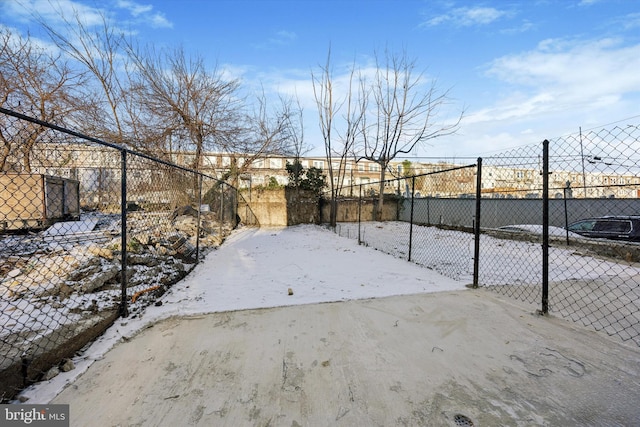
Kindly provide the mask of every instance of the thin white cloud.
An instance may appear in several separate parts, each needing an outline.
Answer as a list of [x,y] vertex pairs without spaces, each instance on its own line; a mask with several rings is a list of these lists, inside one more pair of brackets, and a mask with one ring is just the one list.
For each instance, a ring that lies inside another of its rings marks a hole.
[[640,11],[635,13],[631,13],[621,17],[613,22],[612,25],[623,30],[634,30],[640,27]]
[[226,63],[219,66],[217,66],[217,70],[220,74],[223,79],[228,81],[237,80],[244,80],[246,75],[250,70],[250,68],[246,66],[240,66]]
[[21,31],[13,27],[7,26],[3,24],[0,24],[0,32],[5,33],[10,35],[9,39],[9,43],[13,43],[14,48],[20,45],[23,45],[27,37],[29,38],[29,42],[32,47],[43,52],[49,52],[53,56],[60,54],[60,50],[59,47],[50,41],[32,36],[28,36],[21,33]]
[[259,43],[256,43],[252,46],[257,49],[271,49],[289,45],[293,43],[298,37],[296,33],[294,32],[283,30],[281,30],[276,32],[271,36],[267,38],[263,41]]
[[271,42],[282,44],[287,44],[297,39],[297,34],[294,32],[286,31],[282,30],[277,32],[275,37],[270,39]]
[[429,19],[422,24],[425,26],[436,26],[445,24],[449,24],[460,27],[466,27],[480,25],[488,25],[510,14],[509,12],[503,11],[490,7],[463,7],[452,9],[446,13],[439,15]]
[[137,16],[151,12],[154,6],[148,5],[143,5],[127,0],[118,0],[116,4],[119,8],[127,9],[133,16]]
[[485,120],[515,119],[530,114],[582,108],[602,108],[617,103],[621,98],[640,94],[640,44],[626,46],[616,39],[606,39],[584,42],[575,42],[551,39],[541,42],[535,50],[514,55],[504,56],[493,61],[486,74],[509,84],[512,90],[519,90],[519,95],[501,100],[500,104],[478,113],[476,119]]
[[129,0],[119,0],[115,3],[117,7],[125,10],[138,22],[146,23],[155,28],[172,28],[173,24],[161,13],[157,12],[153,12],[153,5],[142,4]]
[[167,19],[164,15],[160,13],[155,13],[157,14],[153,14],[149,17],[148,21],[152,27],[157,28],[171,28],[173,27],[173,23],[168,20]]
[[601,0],[579,0],[581,1],[577,4],[580,6],[590,6],[594,4],[599,2]]
[[523,20],[520,24],[520,25],[499,31],[503,34],[511,36],[528,32],[535,28],[535,26],[531,21],[527,20]]
[[544,40],[533,50],[498,58],[490,63],[486,71],[487,76],[498,80],[497,85],[500,89],[500,97],[494,100],[492,104],[468,112],[463,120],[461,134],[452,138],[450,143],[435,147],[443,153],[453,150],[459,153],[476,153],[480,151],[503,150],[508,147],[532,143],[577,130],[581,126],[597,126],[637,114],[640,100],[640,44],[626,46],[621,39],[608,39],[581,41],[561,39]]
[[21,0],[19,1],[10,1],[2,2],[4,12],[20,22],[27,22],[33,20],[34,15],[39,16],[48,23],[53,25],[63,22],[63,18],[69,20],[75,20],[76,18],[88,26],[98,25],[102,23],[102,17],[100,9],[94,8],[72,0]]
[[[77,19],[85,25],[89,27],[103,24],[103,17],[107,17],[116,21],[120,24],[133,22],[137,24],[144,24],[156,28],[169,28],[174,25],[161,13],[153,11],[153,5],[145,5],[129,0],[117,0],[111,8],[105,7],[94,7],[79,1],[69,0],[32,0],[6,1],[0,0],[0,5],[3,11],[12,18],[20,22],[28,22],[33,20],[35,16],[39,16],[50,25],[60,24],[65,20],[73,22]],[[126,16],[116,16],[117,11],[124,12]]]

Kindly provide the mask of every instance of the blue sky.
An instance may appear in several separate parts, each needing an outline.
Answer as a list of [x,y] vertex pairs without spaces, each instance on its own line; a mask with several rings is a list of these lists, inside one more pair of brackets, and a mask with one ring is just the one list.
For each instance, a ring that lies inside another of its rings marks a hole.
[[311,73],[324,63],[330,45],[336,81],[354,62],[364,68],[371,67],[374,52],[384,50],[405,51],[441,90],[451,89],[452,104],[441,115],[442,122],[452,119],[463,107],[466,111],[458,134],[433,141],[414,154],[421,156],[449,158],[483,156],[508,148],[537,143],[546,139],[616,123],[640,123],[640,2],[633,0],[508,0],[480,1],[432,0],[419,1],[299,0],[276,1],[172,0],[0,0],[0,24],[38,36],[38,31],[27,11],[34,8],[55,26],[57,18],[49,12],[53,3],[66,10],[76,9],[89,23],[99,10],[134,34],[140,43],[151,43],[157,46],[183,46],[187,52],[197,53],[232,77],[241,79],[248,90],[263,87],[268,94],[297,94],[305,110],[305,140],[316,148],[312,153],[323,153],[311,85]]

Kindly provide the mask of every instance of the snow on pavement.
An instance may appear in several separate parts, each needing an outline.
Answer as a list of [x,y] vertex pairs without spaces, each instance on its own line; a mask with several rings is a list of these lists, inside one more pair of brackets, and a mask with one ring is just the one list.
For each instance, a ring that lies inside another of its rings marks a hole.
[[358,245],[356,241],[340,237],[328,229],[312,225],[301,225],[287,228],[242,228],[234,231],[218,249],[212,252],[184,279],[172,287],[161,299],[162,305],[148,307],[141,316],[120,319],[73,361],[77,369],[61,374],[48,382],[37,384],[21,393],[31,403],[48,403],[70,382],[86,371],[93,361],[100,359],[120,340],[130,338],[143,329],[165,318],[219,312],[372,298],[466,289],[466,283],[447,278],[431,270],[367,247]]

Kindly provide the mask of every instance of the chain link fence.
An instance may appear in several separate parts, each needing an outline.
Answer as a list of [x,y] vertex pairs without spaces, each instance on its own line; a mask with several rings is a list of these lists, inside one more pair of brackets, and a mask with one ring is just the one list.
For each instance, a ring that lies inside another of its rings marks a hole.
[[[0,115],[2,150],[0,160],[0,379],[2,399],[7,400],[22,388],[67,367],[64,361],[101,333],[120,316],[136,316],[193,268],[205,251],[220,244],[238,222],[239,195],[234,188],[210,176],[2,109]],[[640,345],[640,183],[639,126],[627,126],[576,134],[517,148],[463,166],[444,162],[423,164],[398,178],[343,188],[337,203],[336,232],[449,277],[523,301],[543,313],[548,312]],[[320,217],[327,222],[330,204],[326,202]],[[243,212],[244,223],[251,224],[252,213]],[[383,206],[379,206],[379,188],[383,188]]]
[[[349,237],[358,238],[359,242],[400,258],[404,258],[457,280],[472,281],[473,273],[474,232],[474,198],[476,174],[476,165],[459,166],[442,163],[430,167],[428,172],[384,181],[384,206],[381,215],[375,213],[379,202],[379,182],[355,186],[356,190],[346,189],[347,193],[363,194],[363,197],[338,199],[338,221],[356,221],[338,223],[336,229],[338,234]],[[378,217],[382,221],[372,221]]]
[[208,249],[218,246],[237,224],[238,193],[235,188],[212,177],[3,109],[0,113],[1,137],[4,147],[0,177],[0,390],[3,402],[10,399],[21,389],[36,381],[49,378],[59,369],[68,369],[68,360],[73,354],[99,335],[120,316],[138,316],[146,305],[157,304],[159,296],[188,273]]
[[338,222],[336,232],[342,236],[356,238],[362,243],[429,268],[449,277],[523,301],[542,313],[551,313],[617,337],[640,345],[640,162],[640,127],[630,125],[560,137],[540,144],[519,147],[494,156],[479,159],[475,165],[459,166],[436,163],[431,172],[385,181],[385,208],[382,215],[374,216],[376,197],[372,197],[380,183],[369,183],[349,192],[364,196],[338,200]]
[[[560,206],[549,208],[549,223],[567,228],[566,248],[572,255],[569,265],[561,265],[549,272],[550,276],[555,275],[549,282],[549,311],[625,340],[631,340],[640,345],[640,240],[640,125],[627,126],[581,132],[549,141],[549,190],[551,201]],[[559,273],[570,269],[574,274]],[[551,246],[559,247],[559,242]]]
[[538,307],[542,298],[543,244],[543,156],[541,143],[515,148],[491,157],[483,158],[481,177],[481,216],[480,224],[482,232],[479,245],[478,280],[476,284]]
[[640,345],[640,202],[638,191],[640,187],[639,127],[630,125],[575,134],[546,141],[543,145],[526,146],[486,159],[483,171],[482,228],[486,233],[481,240],[481,248],[486,248],[491,239],[500,238],[502,251],[494,256],[480,251],[480,284],[494,291],[534,304],[540,304],[542,313],[549,312],[626,341],[630,340]]

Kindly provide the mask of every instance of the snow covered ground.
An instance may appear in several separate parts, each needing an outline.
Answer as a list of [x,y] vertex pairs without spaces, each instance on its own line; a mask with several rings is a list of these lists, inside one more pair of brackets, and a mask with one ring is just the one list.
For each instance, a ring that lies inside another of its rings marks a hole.
[[[593,251],[594,239],[599,246],[608,247],[606,241],[572,235],[572,246],[564,245],[564,230],[554,229],[550,234],[561,239],[549,248],[549,309],[552,314],[633,342],[640,346],[640,266],[636,263],[597,256]],[[543,256],[541,242],[500,238],[482,233],[480,240],[478,281],[480,286],[488,287],[497,292],[529,303],[533,309],[540,309],[542,296]],[[474,243],[473,234],[459,231],[413,225],[413,232],[411,260],[417,264],[464,283],[472,283]],[[342,223],[336,228],[340,235],[354,239],[359,236],[366,245],[407,260],[409,244],[409,224],[402,222],[369,222],[362,224],[359,231],[356,223]],[[520,225],[513,228],[528,232],[539,233],[539,227]],[[623,256],[625,245],[618,247],[618,257]],[[634,243],[627,243],[628,247],[633,247]]]
[[[130,338],[146,327],[166,318],[220,312],[383,297],[447,291],[465,290],[471,279],[469,267],[472,263],[473,244],[468,234],[445,230],[431,229],[422,234],[427,239],[419,245],[433,248],[443,241],[441,250],[444,258],[424,267],[399,258],[403,247],[397,241],[407,223],[368,224],[365,234],[371,247],[358,245],[356,240],[341,238],[328,229],[310,224],[285,228],[242,228],[234,231],[220,248],[212,252],[184,279],[172,287],[161,299],[161,305],[151,306],[135,317],[119,319],[110,329],[75,360],[76,369],[58,376],[51,381],[34,386],[23,393],[32,402],[49,402],[67,383],[87,369],[93,361],[99,359],[119,341]],[[511,285],[517,282],[512,270],[502,272],[498,266],[513,263],[519,264],[524,280],[529,280],[532,271],[539,268],[538,248],[533,243],[496,239],[484,236],[481,263],[487,263],[500,283]],[[584,257],[569,250],[556,250],[552,255],[554,280],[566,280],[578,274],[585,278],[584,272],[577,270],[575,259]],[[599,260],[598,266],[589,268],[590,273],[600,275],[640,275],[639,269]],[[393,257],[372,248],[386,243],[396,247],[389,250]],[[452,278],[441,269],[440,263],[448,262],[447,268],[457,273]],[[461,253],[457,259],[447,258],[446,253]]]
[[[479,278],[480,285],[540,284],[542,279],[542,253],[541,244],[519,240],[502,239],[483,234],[480,239]],[[471,283],[473,275],[474,240],[473,234],[459,231],[413,225],[413,242],[412,261],[418,264],[465,283]],[[640,270],[638,266],[615,262],[591,256],[577,246],[572,247],[551,247],[549,257],[549,280],[554,283],[569,280],[592,280],[605,277],[624,277],[631,280],[640,280]],[[361,238],[367,245],[398,257],[407,259],[409,243],[409,222],[364,222],[360,230]],[[336,229],[340,235],[354,239],[358,237],[358,223],[340,223]],[[517,226],[523,230],[538,231],[530,226]],[[562,236],[557,228],[551,234]]]
[[28,396],[30,402],[48,402],[71,378],[82,373],[95,360],[100,358],[118,341],[131,336],[160,320],[175,316],[183,316],[228,311],[373,298],[390,296],[465,289],[465,283],[444,277],[437,273],[373,249],[358,245],[355,241],[341,238],[328,229],[310,224],[287,228],[244,228],[234,231],[221,248],[212,252],[184,279],[172,287],[161,299],[163,305],[150,307],[133,318],[120,319],[101,337],[75,360],[76,369],[25,391],[22,396]]

